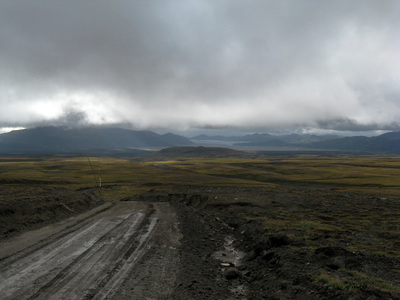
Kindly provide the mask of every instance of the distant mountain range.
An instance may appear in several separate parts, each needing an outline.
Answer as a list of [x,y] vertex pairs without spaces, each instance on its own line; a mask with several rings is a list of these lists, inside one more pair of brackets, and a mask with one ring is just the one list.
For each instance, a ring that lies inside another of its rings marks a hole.
[[336,139],[340,137],[336,135],[316,135],[304,134],[276,135],[255,133],[242,136],[224,137],[226,136],[215,136],[199,135],[192,138],[192,140],[197,141],[228,141],[235,142],[236,145],[245,146],[267,146],[271,147],[280,146],[289,146],[293,144],[306,144],[308,143]]
[[341,138],[335,135],[312,135],[306,134],[302,135],[296,134],[285,135],[255,134],[240,136],[229,137],[221,136],[214,136],[200,135],[192,138],[193,141],[200,143],[206,141],[213,141],[232,142],[233,146],[241,146],[262,147],[288,150],[293,149],[301,150],[299,149],[328,150],[352,152],[377,153],[400,154],[400,132],[390,132],[374,137],[370,137],[358,136]]
[[400,131],[398,132],[391,132],[387,133],[374,137],[367,137],[361,136],[347,137],[343,138],[324,141],[311,143],[310,147],[317,149],[330,149],[348,151],[379,153],[396,154],[400,154]]
[[[204,141],[230,142],[233,148],[237,147],[250,146],[258,147],[265,150],[272,149],[276,151],[341,151],[359,153],[373,153],[400,154],[400,132],[392,132],[373,137],[358,136],[341,138],[334,135],[312,135],[306,134],[302,135],[296,134],[287,135],[253,134],[232,137],[199,135],[191,139],[171,133],[161,135],[150,131],[138,131],[116,128],[93,127],[69,129],[61,127],[38,127],[0,134],[0,155],[26,155],[65,154],[86,154],[128,156],[135,156],[148,153],[148,149],[155,150],[173,147],[181,147],[163,151],[159,154],[175,156],[179,154],[183,156],[189,156],[198,155],[215,157],[228,154],[226,148],[222,153],[220,148],[190,147],[188,146],[198,146]],[[243,153],[228,153],[232,156],[243,156]]]
[[8,133],[0,134],[0,154],[66,154],[101,153],[108,154],[111,152],[123,155],[133,155],[143,153],[143,150],[136,149],[161,148],[177,146],[186,146],[194,143],[184,137],[170,133],[162,135],[149,131],[136,131],[118,128],[110,128],[94,127],[70,129],[59,127],[39,127],[35,128],[13,131]]

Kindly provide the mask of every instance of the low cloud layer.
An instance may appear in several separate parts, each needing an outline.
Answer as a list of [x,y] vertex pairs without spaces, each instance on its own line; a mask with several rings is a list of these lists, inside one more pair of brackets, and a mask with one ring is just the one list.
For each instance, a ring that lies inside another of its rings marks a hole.
[[259,128],[266,129],[310,127],[338,130],[400,130],[400,1],[348,1],[264,1],[214,0],[88,1],[1,1],[0,23],[0,127],[41,125],[130,124],[133,128],[142,129],[242,128]]

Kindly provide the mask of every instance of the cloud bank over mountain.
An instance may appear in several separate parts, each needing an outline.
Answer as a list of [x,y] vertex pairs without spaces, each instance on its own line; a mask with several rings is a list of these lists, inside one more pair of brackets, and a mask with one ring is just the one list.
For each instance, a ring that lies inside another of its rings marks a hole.
[[174,129],[242,127],[267,129],[308,127],[330,130],[400,130],[400,3],[396,1],[319,1],[315,0],[295,1],[158,0],[147,1],[1,1],[0,22],[0,127],[47,125],[125,124],[135,129]]

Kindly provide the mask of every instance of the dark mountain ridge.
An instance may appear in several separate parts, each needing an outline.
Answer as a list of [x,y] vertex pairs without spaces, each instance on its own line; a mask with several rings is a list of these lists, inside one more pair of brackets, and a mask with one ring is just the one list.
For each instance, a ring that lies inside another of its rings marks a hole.
[[378,136],[372,137],[358,136],[335,139],[327,141],[315,142],[310,144],[311,148],[322,149],[328,149],[348,151],[373,152],[373,153],[400,154],[400,131],[398,132],[391,132],[383,134]]
[[[136,131],[127,129],[100,127],[92,127],[68,129],[61,127],[39,127],[0,134],[0,155],[32,155],[55,154],[95,154],[106,155],[135,156],[146,153],[144,149],[157,149],[181,146],[190,146],[195,144],[185,137],[170,133],[160,135],[151,131]],[[341,138],[331,135],[320,136],[307,134],[303,135],[295,134],[281,136],[266,134],[251,134],[243,136],[228,137],[218,136],[208,136],[204,135],[193,138],[196,143],[203,140],[232,141],[238,142],[233,146],[252,146],[295,151],[315,149],[314,150],[340,151],[362,153],[400,154],[400,131],[387,133],[373,137],[358,136]],[[196,153],[188,153],[193,151],[200,155],[207,149],[187,149],[180,149],[182,155],[191,155]],[[222,153],[213,153],[214,157]]]
[[85,153],[93,151],[103,151],[121,149],[137,148],[141,149],[146,148],[158,148],[187,145],[191,145],[192,142],[181,136],[170,133],[162,135],[149,131],[135,131],[126,129],[116,128],[90,127],[69,129],[61,127],[39,127],[35,128],[13,131],[8,133],[0,134],[0,153],[64,153]]

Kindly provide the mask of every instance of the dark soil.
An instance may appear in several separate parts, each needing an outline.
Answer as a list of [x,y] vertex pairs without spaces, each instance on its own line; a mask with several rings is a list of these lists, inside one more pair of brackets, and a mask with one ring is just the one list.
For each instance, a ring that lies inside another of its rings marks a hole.
[[98,196],[98,193],[92,189],[87,189],[75,191],[64,188],[46,186],[34,184],[16,186],[14,185],[0,185],[0,239],[9,238],[24,231],[35,229],[84,212],[104,203]]
[[[398,237],[389,230],[384,232],[378,230],[385,219],[396,218],[400,213],[400,200],[346,192],[320,187],[239,188],[233,187],[190,187],[180,186],[169,192],[153,191],[124,200],[157,201],[167,201],[173,204],[178,214],[182,236],[180,248],[180,269],[172,299],[400,299],[400,266]],[[66,189],[38,186],[28,186],[15,192],[2,189],[0,205],[0,237],[4,239],[21,232],[51,223],[74,214],[78,214],[101,203],[93,190],[73,191]],[[266,217],[274,221],[285,220],[293,225],[302,220],[310,221],[320,220],[323,225],[337,226],[338,231],[334,232],[321,228],[308,232],[299,231],[295,226],[284,229],[268,227],[265,221]],[[223,261],[216,258],[216,254],[226,249],[228,239],[232,242],[230,246],[245,256],[239,261]],[[346,231],[346,224],[339,223],[351,216],[351,221],[359,220],[360,224]],[[364,219],[372,220],[377,227],[365,226]],[[388,224],[394,233],[398,224]]]
[[[251,214],[262,215],[274,214],[278,219],[280,211],[292,212],[296,222],[296,210],[299,206],[304,210],[313,209],[313,199],[323,197],[335,200],[335,207],[339,210],[346,210],[345,202],[352,198],[355,203],[374,204],[379,198],[354,193],[350,194],[327,189],[298,190],[284,188],[269,190],[261,188],[234,188],[230,187],[208,188],[199,188],[183,189],[175,193],[161,193],[154,191],[141,196],[139,200],[156,201],[164,200],[173,202],[179,212],[183,237],[181,243],[181,272],[178,279],[179,285],[176,290],[175,299],[400,299],[399,287],[400,283],[400,257],[366,251],[350,251],[343,241],[340,233],[334,238],[329,236],[313,237],[312,246],[308,246],[308,237],[299,238],[286,232],[269,232],[261,220],[248,218]],[[223,267],[213,255],[224,248],[224,242],[228,236],[234,238],[234,246],[238,251],[242,251],[246,254],[238,266],[230,264],[230,268],[235,267],[235,276],[227,276],[229,268]],[[394,213],[400,210],[400,200],[383,198],[387,206],[392,208]],[[330,218],[335,218],[333,213]]]

